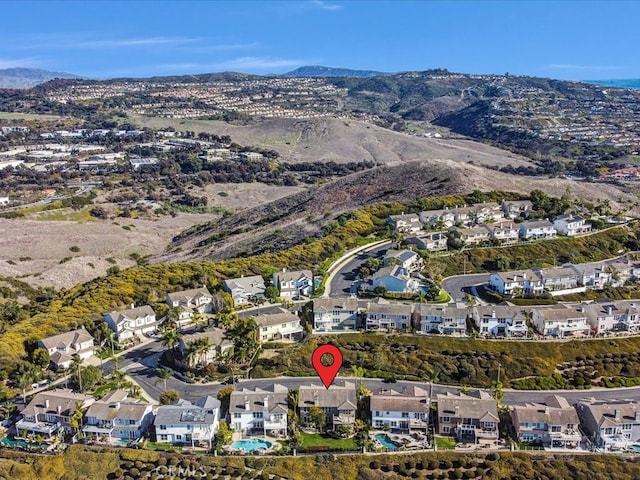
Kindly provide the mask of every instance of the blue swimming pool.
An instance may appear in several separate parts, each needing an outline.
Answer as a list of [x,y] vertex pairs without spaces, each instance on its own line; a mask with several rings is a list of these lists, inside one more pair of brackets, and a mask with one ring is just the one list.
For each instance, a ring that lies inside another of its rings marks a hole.
[[8,437],[0,439],[0,443],[5,446],[14,447],[25,448],[29,447],[34,448],[38,447],[41,448],[46,448],[48,444],[29,443],[22,439],[12,439]]
[[251,439],[249,440],[244,440],[234,441],[231,446],[235,449],[240,449],[250,453],[258,449],[269,449],[272,447],[272,443],[268,441],[259,439]]
[[398,449],[400,445],[392,441],[387,434],[376,434],[375,437],[384,447],[390,450],[396,450]]

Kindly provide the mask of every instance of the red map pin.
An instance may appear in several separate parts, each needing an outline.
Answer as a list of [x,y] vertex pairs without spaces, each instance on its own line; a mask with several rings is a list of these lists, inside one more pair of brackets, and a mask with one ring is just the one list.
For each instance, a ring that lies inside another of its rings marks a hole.
[[[324,344],[316,348],[312,355],[312,362],[313,366],[324,385],[328,389],[332,383],[341,367],[342,366],[343,358],[341,351],[335,346],[328,344]],[[324,354],[329,355],[334,359],[331,365],[324,365],[321,360]]]

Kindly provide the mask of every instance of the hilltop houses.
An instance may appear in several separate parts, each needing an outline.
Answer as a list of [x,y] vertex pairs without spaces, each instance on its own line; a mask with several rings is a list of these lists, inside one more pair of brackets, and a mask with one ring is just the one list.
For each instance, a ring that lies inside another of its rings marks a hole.
[[229,404],[229,425],[236,432],[246,435],[259,435],[282,436],[287,435],[288,413],[288,388],[279,384],[274,384],[264,389],[260,388],[242,388],[231,393]]
[[88,437],[107,437],[109,442],[113,440],[138,440],[146,434],[153,421],[154,416],[152,405],[136,399],[130,399],[127,392],[123,390],[116,390],[106,394],[103,398],[94,402],[85,413],[86,423],[82,430]]
[[404,432],[408,433],[413,430],[417,430],[424,434],[428,433],[431,404],[428,394],[424,389],[414,386],[404,388],[400,391],[392,389],[384,389],[372,392],[370,401],[371,421],[372,426],[377,429],[389,428],[391,431]]
[[359,308],[357,299],[349,297],[335,298],[317,298],[313,300],[313,333],[326,333],[334,331],[355,330],[359,325]]
[[403,214],[399,215],[390,215],[386,222],[392,226],[394,232],[411,233],[416,233],[422,230],[422,224],[418,215],[414,214]]
[[557,237],[557,231],[552,222],[545,220],[534,220],[530,221],[526,221],[519,224],[519,237],[524,240],[551,239]]
[[204,366],[222,357],[232,351],[233,347],[233,342],[227,338],[224,330],[217,328],[211,328],[204,331],[182,336],[179,341],[178,348],[182,355],[183,361],[187,366]]
[[620,451],[640,442],[640,404],[633,402],[612,402],[580,401],[576,406],[577,413],[585,433],[595,446],[605,452],[612,451]]
[[205,286],[199,288],[182,291],[167,293],[166,302],[171,308],[180,308],[179,319],[179,323],[181,324],[190,322],[195,312],[200,313],[211,313],[213,310],[212,300],[213,302],[213,296]]
[[279,341],[299,341],[304,335],[304,330],[301,324],[298,315],[280,307],[278,310],[272,313],[259,314],[254,317],[254,320],[258,326],[258,338],[260,342]]
[[311,408],[316,407],[322,409],[326,416],[326,429],[334,429],[341,425],[346,425],[351,426],[355,422],[357,405],[356,390],[355,384],[347,381],[335,381],[328,389],[323,386],[311,385],[303,385],[299,387],[299,394],[298,407],[300,420],[303,424],[307,424],[311,423]]
[[273,285],[277,287],[281,298],[298,298],[302,296],[310,296],[313,290],[313,275],[310,270],[290,271],[283,269],[282,272],[274,273],[273,276]]
[[154,424],[157,443],[195,445],[201,443],[205,444],[211,449],[214,437],[218,429],[220,410],[220,401],[207,395],[194,403],[180,399],[176,405],[162,405],[157,408]]
[[496,440],[499,436],[499,419],[496,402],[489,394],[483,391],[478,391],[468,395],[461,393],[456,395],[449,393],[437,395],[437,409],[438,419],[437,430],[439,434],[454,436],[461,442],[477,443],[482,439],[489,439]]
[[591,232],[591,224],[587,223],[585,219],[576,215],[564,215],[554,219],[554,226],[558,233],[562,235],[573,236],[580,234]]
[[78,329],[43,339],[38,342],[38,346],[48,351],[50,357],[51,367],[55,370],[61,367],[68,369],[72,362],[74,355],[78,355],[83,360],[93,356],[95,351],[94,344],[94,338],[82,327]]
[[151,306],[147,305],[136,307],[133,304],[130,309],[119,311],[113,311],[105,314],[104,318],[111,330],[115,332],[116,339],[120,342],[125,341],[133,341],[147,333],[153,332],[157,330],[158,326],[155,313]]
[[544,404],[535,403],[515,406],[511,409],[510,414],[518,441],[522,442],[539,444],[547,448],[577,448],[582,440],[582,436],[579,430],[579,419],[576,410],[569,404],[565,398],[557,395],[549,395],[545,400]]
[[265,284],[262,276],[258,275],[250,276],[224,280],[223,283],[223,290],[231,294],[235,306],[240,306],[255,302],[264,297],[265,288]]

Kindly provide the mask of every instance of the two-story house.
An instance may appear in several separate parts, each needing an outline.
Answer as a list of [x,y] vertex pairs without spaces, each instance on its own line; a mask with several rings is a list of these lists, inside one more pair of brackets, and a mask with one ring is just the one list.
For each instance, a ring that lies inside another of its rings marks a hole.
[[441,228],[449,228],[456,224],[456,215],[454,211],[450,209],[441,209],[439,210],[433,210],[420,212],[419,217],[420,221],[426,226],[433,228],[438,226]]
[[365,323],[367,329],[394,330],[405,330],[411,327],[413,306],[400,303],[392,303],[382,298],[378,298],[368,303]]
[[102,437],[108,439],[109,442],[120,439],[125,440],[137,440],[143,437],[152,423],[154,418],[152,405],[136,399],[130,399],[127,392],[123,390],[116,390],[106,394],[103,398],[94,402],[88,409],[85,415],[86,422],[83,431],[89,438],[94,437],[98,440]]
[[499,418],[495,399],[484,391],[478,391],[473,394],[468,395],[461,393],[456,395],[449,392],[437,395],[437,403],[438,421],[437,430],[439,434],[454,436],[461,442],[478,443],[483,439],[495,440],[499,438]]
[[555,238],[557,235],[557,230],[551,222],[547,220],[536,220],[534,221],[526,221],[519,224],[519,235],[521,239],[530,240]]
[[462,306],[432,305],[419,304],[415,306],[413,317],[413,324],[419,327],[419,332],[424,334],[437,333],[451,335],[449,334],[461,335],[465,334],[467,329],[467,320],[468,310]]
[[233,342],[227,338],[226,331],[218,328],[211,328],[200,332],[184,335],[179,339],[178,348],[182,356],[182,360],[184,364],[192,368],[205,366],[229,354],[233,349]]
[[595,446],[603,451],[620,451],[640,442],[640,404],[633,402],[614,402],[604,403],[593,401],[581,401],[575,406],[584,432]]
[[408,271],[398,265],[393,265],[391,266],[381,268],[369,278],[369,289],[372,291],[379,287],[383,288],[388,292],[409,293],[413,293],[417,292],[420,286],[419,282],[415,279],[410,277]]
[[280,293],[280,297],[285,298],[298,298],[302,296],[310,296],[313,291],[313,273],[309,270],[292,271],[288,272],[284,268],[282,272],[274,273],[273,276],[273,285],[277,287]]
[[504,212],[506,216],[513,219],[518,217],[525,218],[529,217],[530,214],[533,209],[533,204],[530,200],[516,201],[506,201],[506,200],[502,202],[503,213]]
[[504,218],[504,213],[500,204],[493,202],[478,203],[470,207],[472,220],[477,224],[499,221]]
[[454,227],[451,229],[460,239],[465,245],[477,245],[486,242],[490,241],[490,231],[483,225],[477,225],[467,228],[460,228]]
[[417,249],[429,251],[437,251],[446,250],[448,239],[445,233],[439,232],[432,232],[434,233],[425,234],[418,236],[413,235],[406,238],[405,237],[404,244],[416,246]]
[[205,286],[200,288],[168,293],[166,299],[166,303],[171,307],[180,309],[178,321],[180,325],[190,323],[193,316],[194,312],[203,313],[211,313],[213,310],[212,304],[213,296]]
[[387,220],[387,223],[393,227],[394,232],[410,233],[414,233],[418,232],[422,230],[422,224],[418,215],[414,214],[404,214],[399,215],[390,215]]
[[591,224],[587,223],[585,219],[577,215],[564,215],[554,219],[554,226],[558,233],[562,235],[573,236],[584,233],[587,233],[591,231]]
[[153,332],[157,330],[158,326],[155,313],[149,305],[138,307],[132,305],[130,309],[122,311],[115,311],[105,314],[105,321],[114,333],[118,341],[130,341],[137,337],[142,337],[144,334]]
[[544,404],[534,403],[514,406],[509,413],[519,442],[540,444],[546,448],[577,448],[580,444],[582,436],[579,430],[579,419],[576,410],[569,404],[565,398],[557,395],[551,395],[545,398]]
[[357,406],[356,389],[355,383],[344,381],[334,381],[332,385],[328,388],[316,385],[303,385],[299,387],[299,396],[298,404],[299,416],[301,423],[306,424],[312,423],[310,413],[313,407],[321,408],[324,412],[326,421],[325,425],[326,429],[334,429],[338,426],[343,425],[354,425]]
[[359,311],[358,302],[355,297],[331,297],[327,298],[317,298],[313,300],[313,333],[324,333],[333,331],[356,330],[360,324],[359,319]]
[[541,276],[544,289],[552,294],[561,294],[562,291],[580,289],[584,290],[584,285],[582,285],[582,274],[571,264],[566,264],[560,267],[550,268],[545,269],[537,268],[535,269],[540,277]]
[[496,336],[519,337],[525,336],[528,331],[525,314],[522,307],[499,305],[494,305],[490,306],[473,306],[471,315],[475,325],[482,336]]
[[490,275],[489,288],[497,292],[506,297],[523,295],[524,296],[536,295],[542,293],[544,289],[541,277],[537,271],[529,269],[523,270],[504,272],[495,272]]
[[586,307],[573,308],[565,305],[556,305],[558,306],[532,309],[532,324],[541,335],[564,338],[576,335],[589,335],[591,328],[586,312]]
[[207,395],[194,403],[180,399],[176,405],[163,405],[157,408],[154,424],[157,443],[186,444],[193,447],[200,443],[204,443],[211,449],[215,434],[218,430],[220,409],[220,401]]
[[242,388],[231,393],[229,405],[229,424],[232,429],[245,435],[258,434],[258,435],[285,436],[287,432],[288,408],[288,388],[279,384],[274,384],[265,388]]
[[73,392],[68,389],[54,389],[56,390],[38,392],[21,412],[21,418],[16,424],[16,431],[20,433],[24,431],[45,436],[49,438],[55,435],[76,434],[70,423],[70,419],[76,412],[79,407],[83,412],[96,400],[91,396]]
[[409,273],[420,270],[423,266],[423,262],[420,256],[416,253],[410,250],[395,250],[391,249],[386,252],[384,259],[384,266],[392,266],[396,265],[402,268]]
[[483,225],[489,232],[490,239],[496,242],[503,243],[513,243],[519,241],[519,225],[508,220]]
[[278,341],[300,341],[304,335],[304,330],[301,324],[298,315],[283,308],[278,308],[274,313],[258,314],[253,318],[258,326],[259,342]]
[[393,389],[384,389],[372,392],[370,399],[371,423],[374,428],[379,429],[388,428],[393,431],[406,432],[413,430],[418,430],[427,435],[428,431],[430,407],[431,403],[428,395],[425,390],[415,386],[410,386],[398,391]]
[[68,369],[72,362],[74,355],[78,355],[83,360],[93,356],[95,351],[94,346],[94,338],[82,327],[75,330],[46,338],[38,342],[38,346],[48,351],[50,357],[51,367],[55,370],[61,367]]
[[224,280],[222,285],[223,290],[231,294],[235,306],[246,305],[264,297],[265,285],[263,277],[259,275],[251,276]]

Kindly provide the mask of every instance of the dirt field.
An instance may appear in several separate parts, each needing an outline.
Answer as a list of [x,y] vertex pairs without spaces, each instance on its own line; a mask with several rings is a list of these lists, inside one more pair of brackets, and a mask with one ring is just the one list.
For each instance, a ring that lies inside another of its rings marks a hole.
[[468,140],[431,139],[395,132],[362,122],[339,119],[267,119],[248,126],[236,126],[219,121],[197,120],[185,120],[131,116],[138,125],[154,128],[173,127],[177,130],[189,130],[231,135],[232,141],[243,145],[260,146],[278,151],[284,161],[294,162],[323,161],[348,162],[368,160],[384,164],[395,164],[408,161],[448,160],[458,163],[470,163],[495,166],[533,166],[529,160],[513,153]]

